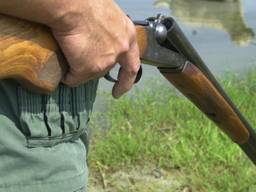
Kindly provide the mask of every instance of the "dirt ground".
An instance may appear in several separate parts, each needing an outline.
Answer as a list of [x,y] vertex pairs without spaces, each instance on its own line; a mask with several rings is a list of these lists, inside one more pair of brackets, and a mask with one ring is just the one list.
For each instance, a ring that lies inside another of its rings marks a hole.
[[118,171],[111,174],[105,174],[102,170],[97,172],[94,176],[91,176],[90,181],[89,188],[89,192],[192,192],[189,186],[183,183],[179,182],[181,175],[176,169],[166,171],[161,169],[152,167],[145,168],[138,167],[128,171]]

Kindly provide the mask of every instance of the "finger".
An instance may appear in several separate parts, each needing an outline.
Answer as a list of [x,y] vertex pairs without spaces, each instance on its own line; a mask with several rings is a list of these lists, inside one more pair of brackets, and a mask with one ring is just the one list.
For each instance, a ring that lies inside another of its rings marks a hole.
[[72,87],[76,87],[84,81],[84,82],[88,81],[88,80],[84,78],[82,80],[81,75],[78,74],[73,72],[74,71],[69,71],[71,72],[68,72],[62,80],[62,83],[66,84],[68,86]]
[[115,84],[112,91],[112,94],[114,98],[118,98],[131,89],[133,85],[136,78],[136,76],[140,67],[139,50],[138,46],[136,42],[134,42],[130,49],[126,54],[122,55],[119,61],[119,62],[121,66],[121,70],[119,71],[118,78],[118,82],[116,83]]
[[[64,77],[62,80],[62,83],[66,84],[68,86],[72,87],[76,87],[80,85],[81,84],[88,82],[90,80],[105,76],[109,70],[113,68],[112,66],[108,66],[105,70],[106,71],[98,72],[90,72],[90,69],[86,69],[79,73],[71,69]],[[89,71],[90,73],[87,72]]]

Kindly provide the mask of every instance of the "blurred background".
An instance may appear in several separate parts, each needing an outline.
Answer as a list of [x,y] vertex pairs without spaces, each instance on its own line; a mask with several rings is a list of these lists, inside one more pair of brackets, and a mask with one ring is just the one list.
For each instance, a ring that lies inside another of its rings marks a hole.
[[[151,16],[155,16],[159,13],[166,16],[174,17],[186,35],[208,66],[215,74],[219,75],[225,72],[242,72],[246,70],[251,66],[256,64],[256,8],[255,0],[155,0],[117,0],[117,2],[132,19],[137,20],[142,20]],[[136,86],[142,86],[147,79],[158,76],[158,71],[153,67],[143,65],[143,74],[142,81]],[[100,89],[107,92],[111,91],[112,84],[102,79],[100,83]],[[97,108],[103,103],[100,97],[97,104]],[[158,79],[162,79],[160,75]]]
[[[113,84],[103,79],[100,80],[99,91],[96,102],[96,109],[91,121],[91,126],[93,134],[89,163],[91,170],[91,187],[89,191],[96,192],[212,192],[256,192],[256,167],[251,163],[238,146],[225,135],[193,105],[176,91],[160,74],[156,68],[143,65],[143,75],[141,80],[128,95],[118,100],[112,99],[110,95]],[[256,0],[250,0],[119,0],[115,0],[133,20],[141,20],[159,14],[174,17],[188,38],[234,102],[252,125],[256,128],[256,16]],[[116,76],[118,65],[111,73]]]

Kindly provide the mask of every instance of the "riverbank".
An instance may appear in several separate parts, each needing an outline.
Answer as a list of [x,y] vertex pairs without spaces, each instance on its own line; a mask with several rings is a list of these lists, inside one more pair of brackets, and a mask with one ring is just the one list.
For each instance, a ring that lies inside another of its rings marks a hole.
[[[108,108],[107,112],[94,115],[91,122],[91,127],[93,131],[90,150],[89,161],[91,172],[90,192],[97,191],[126,192],[124,191],[145,192],[191,192],[233,192],[256,191],[256,171],[253,165],[242,152],[238,146],[233,143],[212,123],[187,100],[183,97],[174,89],[167,85],[163,85],[156,80],[149,82],[151,88],[146,88],[142,91],[138,91],[132,96],[123,98],[117,101],[108,96]],[[227,74],[221,81],[226,91],[253,125],[256,125],[256,70],[249,70],[247,74],[242,77],[232,74]],[[95,119],[101,119],[99,122]]]

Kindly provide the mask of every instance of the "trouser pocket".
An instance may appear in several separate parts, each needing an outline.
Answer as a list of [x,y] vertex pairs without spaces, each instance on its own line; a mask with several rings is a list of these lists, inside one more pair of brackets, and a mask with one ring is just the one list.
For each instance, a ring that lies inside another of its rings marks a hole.
[[98,81],[94,80],[87,83],[76,88],[70,88],[62,84],[52,93],[48,95],[41,95],[32,93],[19,86],[17,91],[19,108],[21,129],[27,140],[27,147],[50,147],[65,142],[71,142],[77,140],[82,135],[88,135],[88,131],[87,124],[92,107],[95,100],[96,92]]

